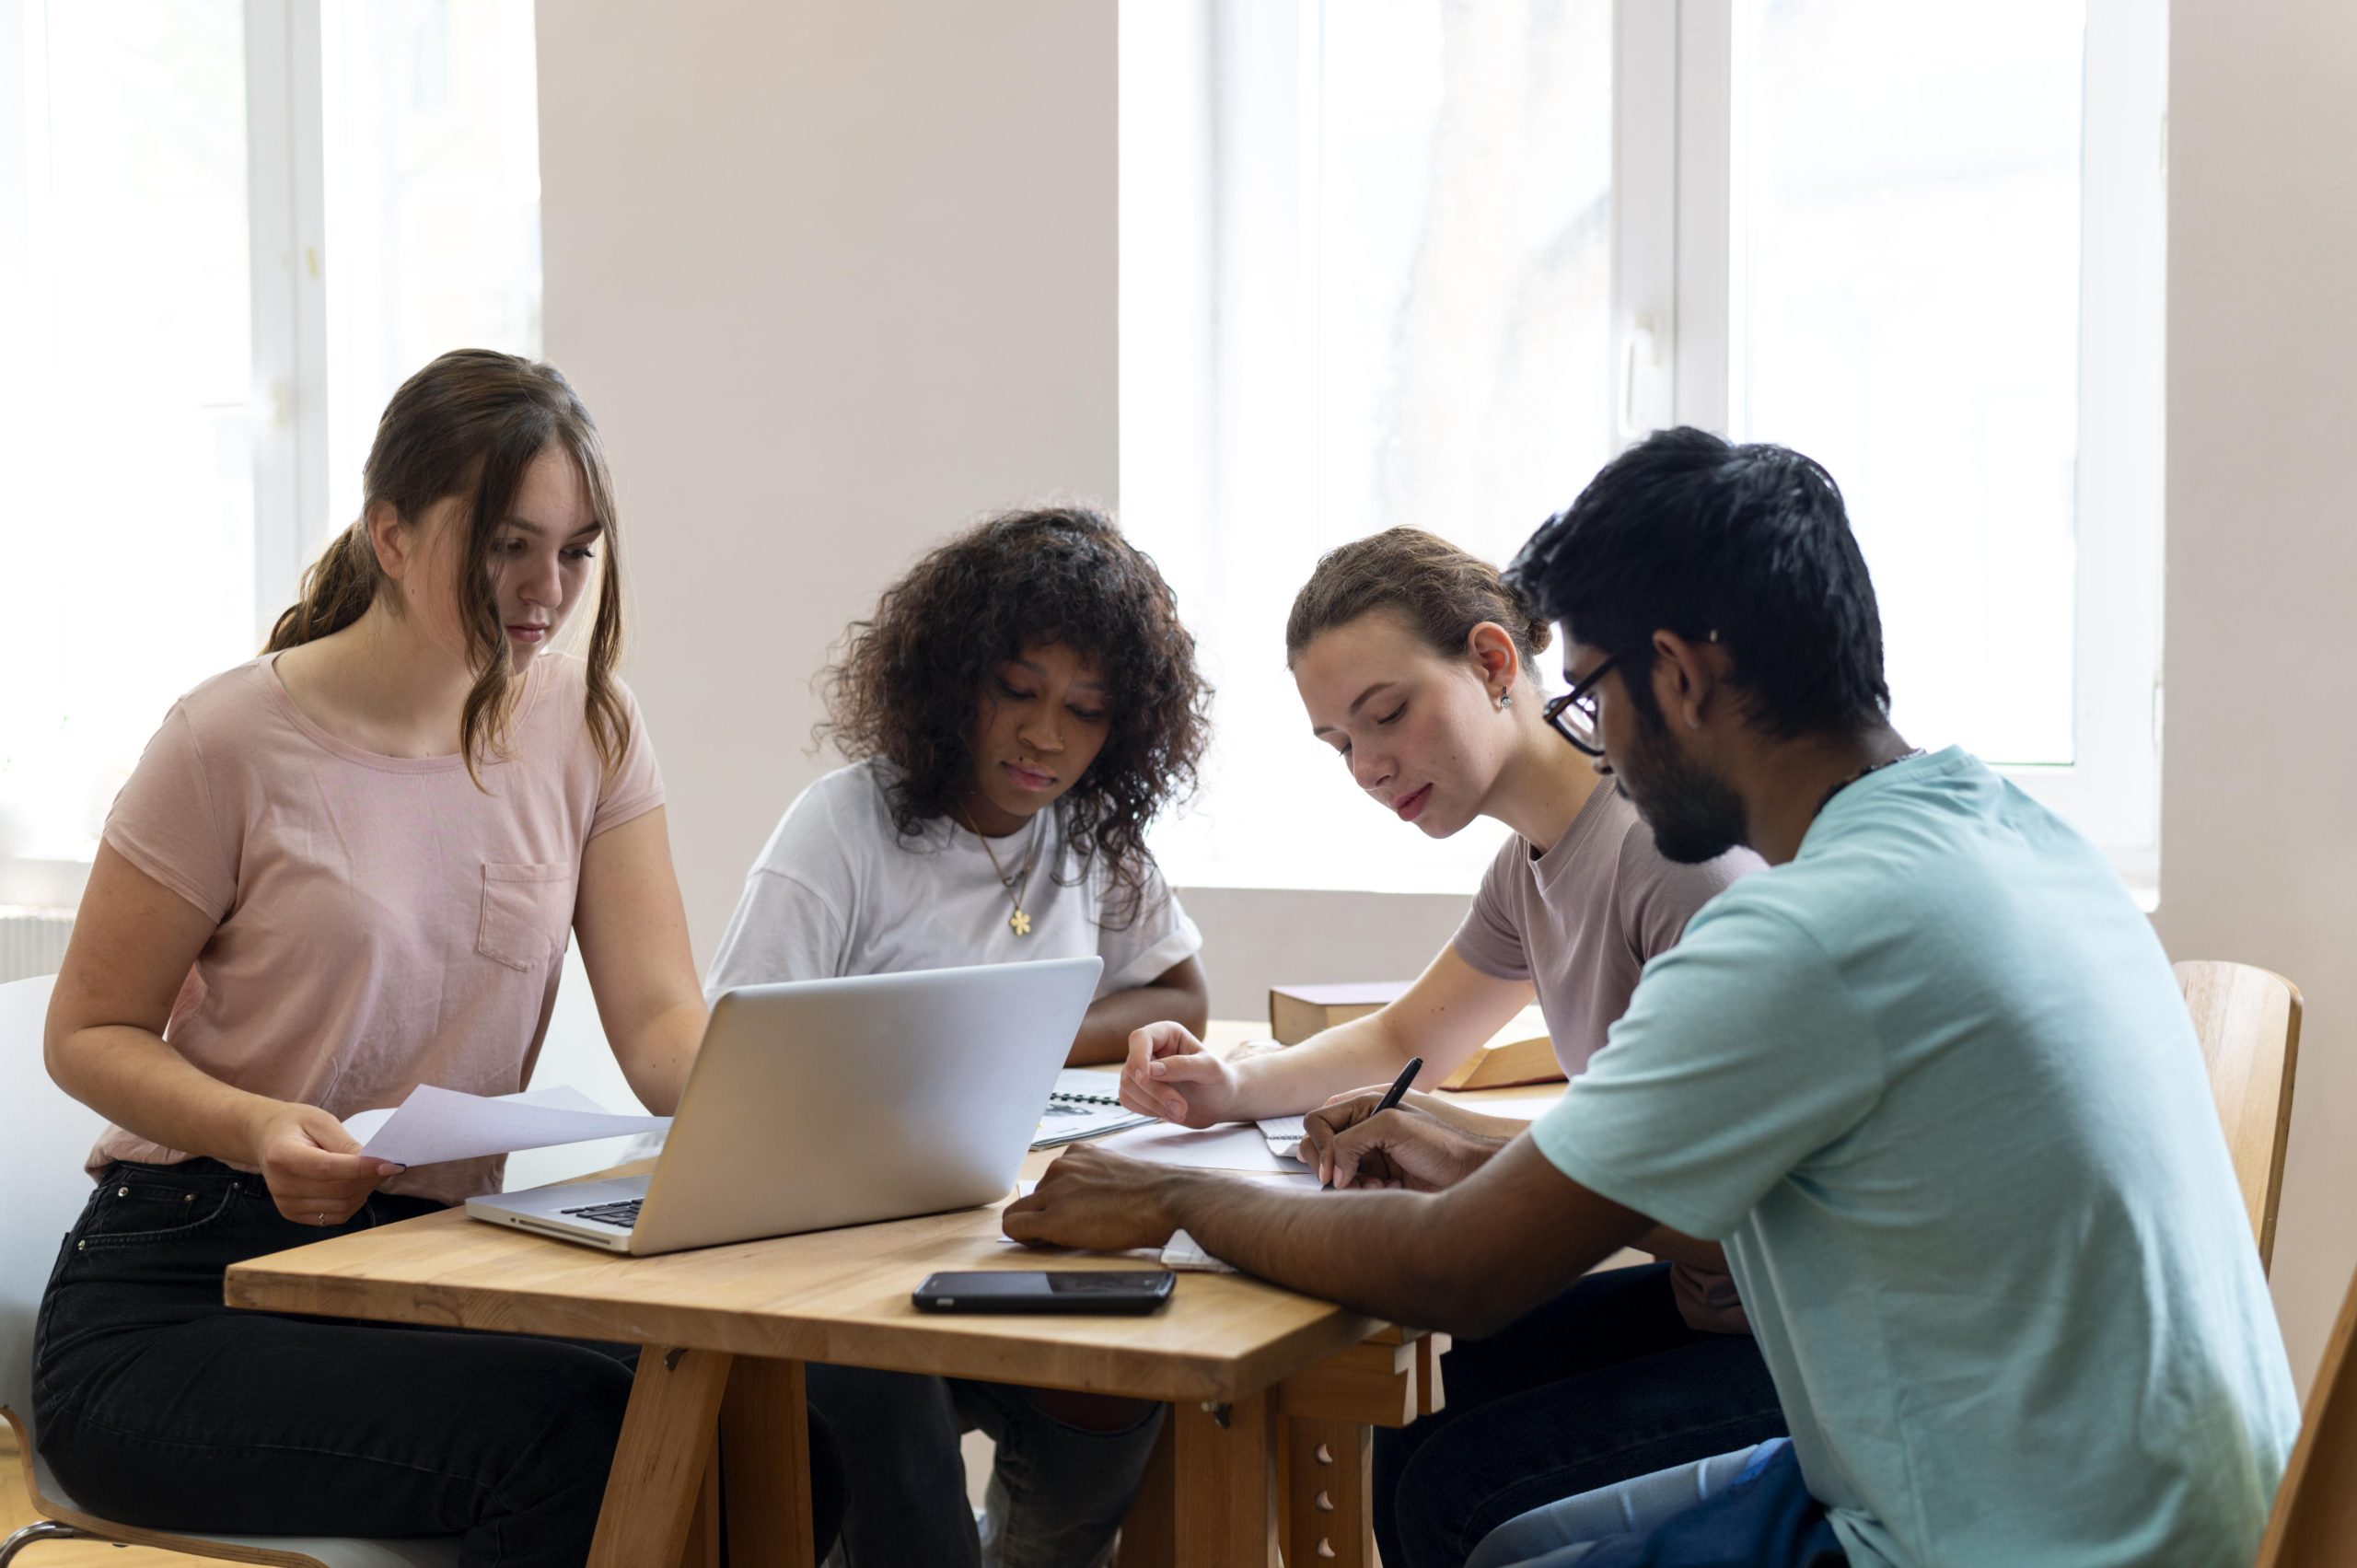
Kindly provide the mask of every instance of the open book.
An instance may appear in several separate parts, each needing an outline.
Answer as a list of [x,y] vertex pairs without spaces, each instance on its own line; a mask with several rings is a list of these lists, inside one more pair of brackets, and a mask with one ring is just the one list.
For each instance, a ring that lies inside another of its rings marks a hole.
[[1524,1009],[1478,1051],[1435,1086],[1445,1090],[1492,1089],[1565,1080],[1566,1075],[1557,1059],[1541,1010],[1534,1005]]

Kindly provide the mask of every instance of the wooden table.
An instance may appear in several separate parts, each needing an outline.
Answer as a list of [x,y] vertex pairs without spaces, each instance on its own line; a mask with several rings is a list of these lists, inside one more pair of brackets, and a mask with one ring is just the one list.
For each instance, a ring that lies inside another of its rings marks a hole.
[[[998,1206],[644,1259],[625,1258],[473,1221],[453,1210],[234,1265],[226,1279],[229,1305],[266,1310],[635,1342],[644,1347],[590,1559],[595,1568],[714,1563],[724,1511],[736,1568],[811,1568],[803,1364],[815,1361],[1167,1400],[1172,1408],[1156,1461],[1124,1528],[1121,1568],[1223,1568],[1274,1561],[1281,1533],[1289,1563],[1372,1563],[1368,1498],[1372,1426],[1398,1426],[1439,1406],[1442,1336],[1417,1334],[1241,1275],[1186,1274],[1167,1308],[1148,1318],[962,1318],[918,1314],[908,1296],[935,1270],[1039,1268],[1041,1257],[1002,1241]],[[1076,1269],[1136,1268],[1132,1260],[1062,1253],[1050,1266]],[[1053,1156],[1039,1153],[1026,1164],[1033,1175]]]

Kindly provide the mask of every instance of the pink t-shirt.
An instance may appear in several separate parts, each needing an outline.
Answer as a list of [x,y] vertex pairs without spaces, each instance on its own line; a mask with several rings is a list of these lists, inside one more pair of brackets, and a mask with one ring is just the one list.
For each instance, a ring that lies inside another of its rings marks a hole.
[[[339,1118],[397,1103],[422,1083],[488,1096],[519,1091],[528,1080],[551,1014],[574,912],[582,851],[591,838],[663,804],[661,780],[633,698],[621,691],[630,727],[621,767],[606,777],[584,713],[586,665],[576,657],[548,654],[531,666],[511,726],[511,760],[482,765],[479,790],[458,756],[415,760],[377,756],[331,737],[296,707],[266,656],[203,683],[174,705],[112,806],[104,837],[127,860],[217,921],[172,1009],[164,1038],[194,1065],[239,1089],[321,1107]],[[387,1190],[453,1202],[499,1188],[503,1161],[485,1159],[417,1167],[387,1181]],[[114,1159],[171,1164],[192,1156],[110,1125],[88,1157],[94,1177]]]
[[[1532,981],[1560,1063],[1569,1077],[1579,1077],[1627,1007],[1647,963],[1678,943],[1689,918],[1722,889],[1765,865],[1753,852],[1737,849],[1702,865],[1682,865],[1666,860],[1635,808],[1608,781],[1598,784],[1557,843],[1538,858],[1520,836],[1510,837],[1494,858],[1453,945],[1467,963],[1492,978]],[[1670,1277],[1682,1318],[1692,1328],[1717,1332],[1748,1332],[1734,1281],[1723,1272],[1676,1263]]]

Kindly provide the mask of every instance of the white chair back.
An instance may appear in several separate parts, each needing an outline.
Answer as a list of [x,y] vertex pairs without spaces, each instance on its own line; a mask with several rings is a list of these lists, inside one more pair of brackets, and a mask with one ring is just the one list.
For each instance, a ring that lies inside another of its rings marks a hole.
[[[34,1319],[61,1245],[92,1190],[83,1163],[105,1120],[58,1088],[43,1064],[43,1032],[54,975],[0,984],[0,1400],[29,1435],[33,1430],[30,1400]],[[44,1465],[33,1460],[26,1469],[38,1493],[61,1517],[98,1537],[238,1562],[321,1565],[325,1568],[456,1568],[459,1551],[456,1537],[377,1541],[284,1537],[180,1536],[116,1527],[75,1510]]]
[[88,1198],[92,1187],[82,1165],[105,1120],[64,1093],[50,1077],[43,1062],[43,1031],[54,975],[0,983],[0,1401],[29,1424],[34,1318],[61,1243]]

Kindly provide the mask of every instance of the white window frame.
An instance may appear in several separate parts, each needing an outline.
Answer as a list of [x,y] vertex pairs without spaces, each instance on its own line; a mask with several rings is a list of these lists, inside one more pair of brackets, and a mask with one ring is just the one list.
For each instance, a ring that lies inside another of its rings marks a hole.
[[295,597],[302,570],[329,537],[327,308],[320,0],[245,0],[250,246],[253,368],[255,602],[258,643]]
[[[254,488],[254,582],[257,645],[295,596],[303,568],[334,530],[328,510],[327,354],[320,0],[244,0]],[[0,905],[68,907],[77,902],[88,863],[0,856]],[[24,81],[25,50],[41,44],[44,0],[0,0],[0,67]],[[9,177],[20,177],[29,152],[15,124],[0,129],[0,155],[9,158]]]
[[[2140,0],[2087,0],[2082,180],[2073,763],[2062,766],[2001,766],[1998,771],[2094,838],[2147,904],[2157,902],[2165,447],[2165,354],[2166,9]],[[1656,29],[1676,10],[1677,200],[1674,300],[1644,306],[1671,320],[1675,364],[1663,422],[1740,431],[1744,412],[1730,398],[1741,385],[1732,302],[1742,296],[1743,99],[1733,64],[1750,40],[1738,35],[1747,13],[1737,0],[1678,0],[1674,7],[1620,0],[1622,22]]]
[[[1319,0],[1123,0],[1120,13],[1122,500],[1127,525],[1165,566],[1210,650],[1214,680],[1266,679],[1274,656],[1223,669],[1217,650],[1273,648],[1296,583],[1238,564],[1317,529],[1311,467],[1284,454],[1308,449],[1315,414],[1309,344],[1272,361],[1297,373],[1271,375],[1264,345],[1314,331],[1315,312],[1303,308],[1315,268],[1316,80],[1302,65],[1315,50]],[[2080,299],[2080,394],[2073,764],[2003,768],[2006,776],[2088,831],[2149,903],[2157,898],[2164,386],[2165,10],[2139,0],[2088,0]],[[1735,307],[1742,282],[1742,201],[1741,0],[1616,0],[1611,365],[1616,447],[1667,424],[1740,430]],[[1185,825],[1162,835],[1174,879],[1192,886],[1352,888],[1370,891],[1463,891],[1485,853],[1423,855],[1406,844],[1342,865],[1268,868],[1228,864]],[[1234,227],[1250,228],[1248,266]]]
[[[255,482],[255,575],[258,639],[293,597],[303,565],[326,540],[326,337],[324,256],[324,156],[320,71],[296,69],[296,62],[320,59],[321,0],[243,0]],[[42,46],[45,6],[68,0],[0,0],[0,72],[33,91],[27,110],[39,113],[38,83],[26,77],[28,52]],[[20,115],[0,129],[0,194],[15,191],[29,155]],[[0,202],[0,215],[14,213],[18,202]]]

